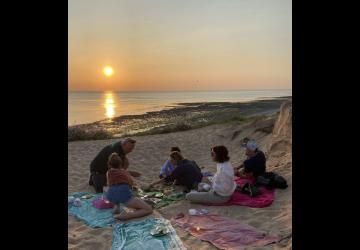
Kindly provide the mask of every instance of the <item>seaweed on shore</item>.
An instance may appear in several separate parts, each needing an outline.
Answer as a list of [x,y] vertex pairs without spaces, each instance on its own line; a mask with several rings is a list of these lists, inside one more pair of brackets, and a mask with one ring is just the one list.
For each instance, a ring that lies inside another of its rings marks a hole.
[[[142,115],[128,115],[114,118],[111,120],[104,120],[92,123],[72,126],[68,128],[68,141],[85,140],[97,140],[128,136],[137,136],[157,134],[162,134],[176,132],[199,128],[211,125],[229,123],[240,123],[247,122],[254,119],[262,117],[272,117],[275,113],[279,111],[280,106],[286,98],[276,98],[278,99],[256,101],[245,103],[228,103],[224,102],[204,103],[183,103],[176,107],[159,111],[149,112]],[[269,127],[259,129],[260,132],[268,133],[273,129],[269,124]]]
[[68,141],[90,140],[96,140],[109,139],[113,138],[113,135],[109,132],[103,129],[99,130],[89,130],[83,129],[80,127],[72,127],[68,128]]

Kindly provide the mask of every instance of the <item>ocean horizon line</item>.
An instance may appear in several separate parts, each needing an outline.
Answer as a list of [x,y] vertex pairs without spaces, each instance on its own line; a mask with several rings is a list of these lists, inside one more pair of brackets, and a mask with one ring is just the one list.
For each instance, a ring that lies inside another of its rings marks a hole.
[[191,92],[225,92],[244,91],[250,91],[254,92],[269,91],[278,91],[276,90],[283,91],[292,91],[292,88],[285,88],[281,89],[248,89],[228,90],[172,90],[174,91],[168,90],[146,91],[131,91],[111,90],[97,91],[87,90],[68,90],[68,93],[104,93],[108,92],[119,93],[172,93]]

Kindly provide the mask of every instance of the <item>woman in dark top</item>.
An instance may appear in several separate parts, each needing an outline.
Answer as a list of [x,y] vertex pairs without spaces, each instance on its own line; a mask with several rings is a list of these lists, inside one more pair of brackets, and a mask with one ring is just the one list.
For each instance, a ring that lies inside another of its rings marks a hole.
[[191,161],[183,157],[180,152],[176,151],[170,153],[170,158],[171,164],[175,166],[174,171],[168,176],[152,183],[148,186],[150,188],[155,185],[164,181],[171,182],[175,181],[177,185],[185,186],[185,192],[189,192],[192,189],[197,188],[198,183],[200,183],[202,179],[201,171],[195,161]]

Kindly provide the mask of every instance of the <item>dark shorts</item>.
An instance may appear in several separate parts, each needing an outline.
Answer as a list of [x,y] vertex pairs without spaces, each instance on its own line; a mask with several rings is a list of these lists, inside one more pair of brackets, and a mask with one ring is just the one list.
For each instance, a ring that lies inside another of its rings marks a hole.
[[113,185],[109,187],[109,189],[106,194],[106,198],[111,202],[114,204],[121,204],[119,203],[125,204],[131,200],[133,196],[130,188],[128,184],[120,184],[118,185]]

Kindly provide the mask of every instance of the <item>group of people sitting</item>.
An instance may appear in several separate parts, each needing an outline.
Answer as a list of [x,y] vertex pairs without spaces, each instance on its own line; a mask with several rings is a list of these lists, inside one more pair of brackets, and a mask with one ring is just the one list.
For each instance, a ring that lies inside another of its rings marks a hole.
[[[160,171],[159,179],[151,183],[148,188],[160,183],[168,185],[174,184],[184,186],[184,191],[186,193],[186,199],[192,202],[206,204],[213,203],[223,203],[229,201],[236,188],[236,184],[233,177],[237,176],[243,178],[256,178],[266,172],[266,159],[264,153],[258,149],[256,142],[250,140],[242,145],[246,150],[247,159],[240,166],[232,167],[228,151],[226,147],[221,145],[212,147],[210,153],[212,159],[217,165],[216,173],[212,176],[204,176],[196,162],[185,158],[178,147],[172,147],[170,153],[169,159],[165,162]],[[140,172],[128,170],[129,162],[126,155],[133,151],[136,143],[134,139],[128,138],[126,139],[109,145],[102,149],[90,164],[90,177],[89,184],[92,185],[97,193],[102,193],[104,190],[104,186],[109,186],[106,195],[107,199],[115,205],[114,212],[114,217],[120,220],[125,220],[145,216],[152,213],[152,207],[142,200],[133,196],[132,190],[138,188],[132,178],[140,176]],[[120,203],[135,210],[132,212],[120,211]]]

